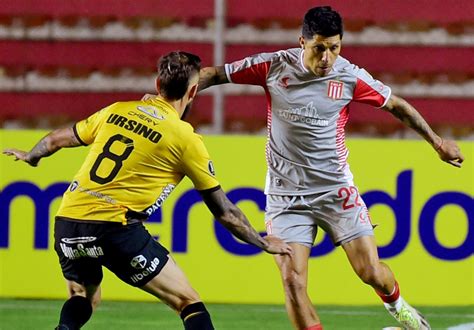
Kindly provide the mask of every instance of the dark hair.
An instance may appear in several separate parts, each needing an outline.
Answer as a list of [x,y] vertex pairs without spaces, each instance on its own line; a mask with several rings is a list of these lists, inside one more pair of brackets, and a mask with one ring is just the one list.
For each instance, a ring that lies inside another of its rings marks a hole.
[[165,98],[169,100],[179,100],[185,95],[189,85],[189,81],[195,73],[199,73],[201,66],[201,59],[196,55],[181,51],[174,51],[162,56],[158,61],[158,67],[159,93]]
[[335,36],[339,34],[342,39],[343,33],[343,26],[342,19],[338,12],[333,10],[330,6],[321,6],[312,8],[306,13],[304,17],[302,30],[302,34],[304,38],[311,39],[317,34],[326,37],[330,37]]

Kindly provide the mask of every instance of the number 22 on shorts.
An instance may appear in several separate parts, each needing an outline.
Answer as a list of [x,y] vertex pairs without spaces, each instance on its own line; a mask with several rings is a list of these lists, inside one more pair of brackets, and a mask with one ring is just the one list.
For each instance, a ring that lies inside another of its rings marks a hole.
[[342,201],[342,206],[344,210],[350,209],[356,206],[363,206],[363,204],[361,201],[359,193],[356,187],[352,186],[348,186],[350,187],[343,187],[338,190],[338,197],[340,198],[344,198],[343,203]]

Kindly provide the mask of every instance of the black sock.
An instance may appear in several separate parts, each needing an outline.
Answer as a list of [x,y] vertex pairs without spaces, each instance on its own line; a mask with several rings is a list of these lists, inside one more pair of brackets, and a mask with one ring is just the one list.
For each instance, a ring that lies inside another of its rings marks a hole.
[[56,329],[73,330],[77,330],[81,328],[90,318],[92,314],[92,306],[90,302],[87,298],[80,296],[74,296],[67,300],[64,304],[61,311],[59,324]]
[[206,309],[204,304],[201,302],[190,304],[184,308],[180,315],[183,321],[186,330],[214,330],[210,315]]

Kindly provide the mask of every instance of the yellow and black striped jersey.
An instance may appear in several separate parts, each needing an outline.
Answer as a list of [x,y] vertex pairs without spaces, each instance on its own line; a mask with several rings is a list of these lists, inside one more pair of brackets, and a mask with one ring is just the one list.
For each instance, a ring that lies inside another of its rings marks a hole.
[[157,209],[185,175],[189,177],[198,191],[216,188],[219,184],[214,175],[214,168],[201,136],[195,133],[191,125],[181,120],[175,109],[168,103],[158,98],[145,101],[117,102],[97,112],[86,119],[75,124],[74,129],[77,138],[85,145],[90,145],[90,150],[83,164],[65,193],[57,215],[74,219],[119,222],[126,223],[126,212],[140,212],[149,216]]

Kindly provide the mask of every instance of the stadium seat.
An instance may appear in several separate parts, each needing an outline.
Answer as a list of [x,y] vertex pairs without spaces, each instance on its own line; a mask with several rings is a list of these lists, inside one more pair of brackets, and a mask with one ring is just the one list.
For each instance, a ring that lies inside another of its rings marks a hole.
[[[206,32],[213,30],[214,0],[202,0],[198,6],[190,6],[186,0],[176,0],[160,7],[155,0],[115,0],[113,7],[108,0],[83,0],[79,2],[56,0],[37,0],[33,3],[14,0],[3,0],[0,9],[0,28],[7,37],[0,37],[0,65],[4,89],[0,89],[0,100],[5,106],[0,112],[0,122],[25,118],[58,116],[62,120],[76,120],[117,99],[139,98],[143,94],[135,91],[127,92],[120,85],[120,79],[130,80],[122,86],[129,86],[130,81],[151,79],[156,71],[156,59],[171,50],[180,49],[200,54],[204,66],[213,64],[213,44],[209,37],[175,40],[138,39],[139,32],[146,27],[158,32],[178,25],[184,35],[191,28]],[[473,107],[472,95],[467,97],[456,91],[467,87],[474,79],[474,47],[456,43],[448,47],[436,46],[436,33],[434,39],[427,39],[425,44],[383,44],[379,41],[344,45],[342,55],[368,70],[377,78],[391,85],[401,86],[406,84],[413,87],[408,97],[434,125],[453,125],[461,134],[474,120],[470,111]],[[325,3],[338,9],[344,17],[346,31],[357,35],[376,27],[392,33],[425,33],[428,37],[431,31],[446,31],[453,36],[469,35],[474,27],[473,15],[474,3],[452,3],[447,7],[444,0],[423,0],[402,4],[388,0],[372,2],[329,0]],[[274,0],[271,6],[256,6],[254,0],[227,0],[227,24],[229,32],[243,26],[253,33],[270,33],[274,31],[298,31],[305,10],[315,4],[311,0],[301,0],[298,6],[285,0]],[[266,98],[261,94],[243,92],[226,96],[224,104],[226,129],[233,132],[259,132],[266,127]],[[351,107],[351,129],[362,132],[385,127],[383,134],[391,134],[402,127],[387,114],[356,104]],[[262,43],[249,43],[245,33],[226,43],[225,61],[229,62],[250,54],[298,46],[297,39]],[[193,124],[206,126],[212,125],[212,95],[204,94],[196,100],[195,109],[189,118]],[[426,86],[446,86],[444,95],[423,95]],[[71,87],[81,81],[93,81],[76,92],[71,92]],[[54,81],[42,89],[31,88],[33,82]],[[64,114],[64,105],[72,100],[74,104]]]

